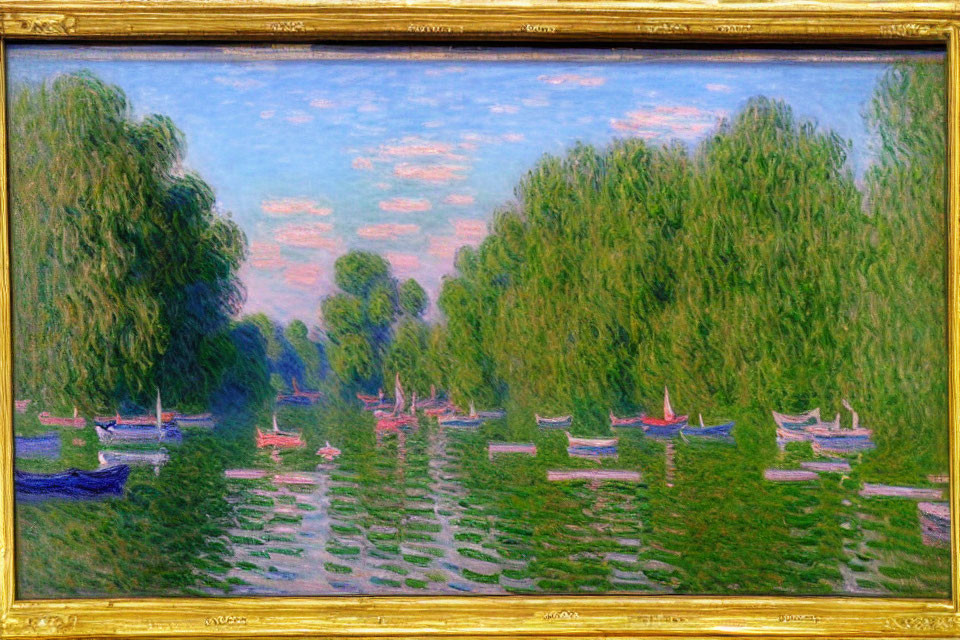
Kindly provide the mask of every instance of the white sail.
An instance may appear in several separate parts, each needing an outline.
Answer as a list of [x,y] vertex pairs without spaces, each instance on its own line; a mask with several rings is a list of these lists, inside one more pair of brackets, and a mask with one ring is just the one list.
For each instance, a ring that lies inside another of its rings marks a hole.
[[670,403],[668,391],[665,385],[664,394],[664,400],[663,407],[664,419],[671,420],[675,418],[675,415]]
[[400,414],[405,406],[405,400],[402,387],[399,376],[397,372],[395,380],[395,404],[394,413],[398,415]]
[[471,399],[470,406],[470,411],[469,413],[470,417],[474,417],[477,415],[473,401]]
[[431,394],[429,399],[432,401],[436,400],[436,389],[435,385],[431,384],[430,389],[430,394]]
[[702,418],[702,413],[697,415],[699,415],[699,423],[701,428],[705,428],[704,422]]
[[279,433],[276,414],[275,413],[273,414],[272,423],[273,430],[275,433]]
[[162,428],[162,406],[160,392],[158,387],[157,389],[156,415],[156,421],[158,430]]
[[417,395],[415,391],[412,394],[412,399],[410,409],[410,415],[415,415],[416,413]]
[[847,400],[843,398],[842,403],[843,407],[849,411],[852,415],[852,428],[855,430],[859,428],[859,414],[855,411]]

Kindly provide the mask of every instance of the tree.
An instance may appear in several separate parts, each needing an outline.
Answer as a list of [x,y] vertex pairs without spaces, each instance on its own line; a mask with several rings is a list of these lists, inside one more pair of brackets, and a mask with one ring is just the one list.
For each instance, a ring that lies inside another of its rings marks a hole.
[[360,251],[351,251],[337,259],[335,263],[335,281],[338,287],[347,293],[362,298],[367,298],[375,285],[389,282],[389,265],[386,260],[377,254]]
[[399,305],[403,312],[413,317],[421,317],[426,309],[428,299],[425,291],[419,283],[411,278],[404,281],[400,286],[398,291]]
[[11,103],[10,128],[18,143],[11,155],[11,189],[15,343],[17,396],[34,398],[50,406],[78,406],[99,410],[112,409],[123,399],[147,402],[160,386],[168,403],[201,404],[221,382],[224,371],[220,349],[230,331],[229,321],[243,297],[236,274],[245,253],[245,236],[230,219],[215,212],[213,191],[199,177],[180,171],[183,137],[168,118],[154,115],[134,122],[123,92],[87,73],[61,75],[48,84],[16,86]]
[[324,366],[323,357],[320,345],[309,338],[309,334],[306,324],[299,320],[293,320],[284,331],[284,336],[299,358],[302,366],[303,374],[302,383],[313,390],[319,387],[324,374]]

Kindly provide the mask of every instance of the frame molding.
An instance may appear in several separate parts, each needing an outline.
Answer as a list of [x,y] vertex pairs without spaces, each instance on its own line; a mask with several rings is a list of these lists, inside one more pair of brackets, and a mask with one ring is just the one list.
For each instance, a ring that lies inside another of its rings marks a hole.
[[933,45],[946,48],[948,69],[948,317],[950,461],[950,503],[953,514],[960,513],[960,322],[957,312],[960,286],[960,0],[788,0],[754,1],[690,0],[636,1],[498,0],[494,3],[471,0],[334,0],[300,3],[295,0],[228,1],[18,0],[0,3],[0,264],[0,471],[0,637],[11,638],[201,637],[240,638],[272,636],[480,638],[499,635],[525,638],[589,637],[744,636],[846,638],[859,637],[960,637],[960,526],[952,529],[952,597],[948,600],[831,597],[541,596],[240,598],[176,598],[21,600],[15,598],[12,454],[11,305],[7,181],[7,143],[5,91],[6,42],[10,41],[159,40],[321,41],[488,42],[535,45],[555,42],[633,45],[656,43],[779,44]]

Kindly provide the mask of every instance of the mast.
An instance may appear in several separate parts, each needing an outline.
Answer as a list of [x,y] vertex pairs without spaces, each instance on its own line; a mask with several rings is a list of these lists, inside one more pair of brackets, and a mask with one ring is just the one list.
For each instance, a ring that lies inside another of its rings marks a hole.
[[162,408],[161,397],[159,387],[157,387],[156,415],[156,422],[158,431],[162,430]]
[[273,430],[275,433],[279,433],[279,429],[278,429],[276,413],[274,413],[272,419],[272,426]]
[[394,414],[400,414],[405,406],[405,400],[402,387],[399,376],[399,372],[397,372],[395,379],[395,401]]
[[663,405],[664,419],[670,420],[674,418],[675,416],[670,403],[668,391],[667,387],[665,385],[664,392],[664,401]]

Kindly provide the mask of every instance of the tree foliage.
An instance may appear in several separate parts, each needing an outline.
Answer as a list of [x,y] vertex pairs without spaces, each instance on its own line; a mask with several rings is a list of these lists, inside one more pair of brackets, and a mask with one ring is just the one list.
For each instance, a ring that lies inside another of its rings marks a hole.
[[44,85],[16,87],[11,101],[10,136],[18,142],[11,147],[11,179],[14,309],[17,396],[34,398],[49,406],[113,409],[120,399],[148,400],[160,386],[167,402],[202,403],[220,383],[223,371],[220,349],[226,345],[230,319],[243,297],[236,274],[245,253],[245,237],[231,220],[215,212],[213,190],[198,177],[181,171],[183,137],[168,118],[154,115],[134,122],[124,93],[86,73],[62,75]]

